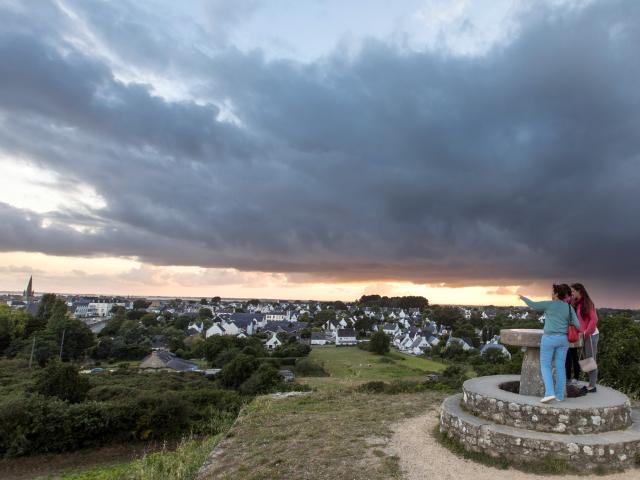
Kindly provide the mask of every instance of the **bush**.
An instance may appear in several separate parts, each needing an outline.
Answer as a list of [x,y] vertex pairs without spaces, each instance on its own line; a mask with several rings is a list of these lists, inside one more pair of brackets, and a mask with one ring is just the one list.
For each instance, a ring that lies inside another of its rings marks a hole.
[[369,347],[370,351],[377,354],[382,355],[389,352],[390,339],[384,332],[382,329],[372,335]]
[[321,365],[308,358],[301,358],[295,365],[295,373],[300,376],[313,377],[321,377],[328,376],[328,373],[324,370],[323,365]]
[[237,388],[246,380],[247,380],[258,367],[258,361],[253,357],[242,354],[238,354],[234,359],[225,365],[219,373],[217,377],[222,385],[228,387]]
[[459,390],[464,382],[468,378],[463,367],[459,365],[451,365],[444,370],[439,378],[438,383],[445,385],[450,389]]
[[89,380],[85,377],[80,376],[76,367],[72,364],[56,362],[52,362],[44,369],[39,374],[33,389],[37,393],[50,397],[54,396],[72,403],[76,403],[81,402],[85,399],[90,388]]
[[304,357],[309,355],[311,348],[309,345],[297,343],[292,343],[279,346],[274,350],[272,356],[284,358],[285,357]]
[[243,382],[240,388],[240,393],[251,395],[261,393],[266,393],[273,390],[277,386],[282,383],[283,380],[276,368],[268,364],[262,364],[247,380]]
[[640,348],[640,325],[629,317],[621,316],[606,317],[599,321],[598,328],[600,332],[600,339],[597,358],[599,381],[612,387],[634,396],[640,396]]
[[404,381],[395,381],[390,383],[386,383],[381,381],[372,381],[361,385],[356,388],[356,391],[360,392],[376,394],[391,394],[391,395],[403,393],[413,393],[420,392],[431,389],[432,385],[420,382]]

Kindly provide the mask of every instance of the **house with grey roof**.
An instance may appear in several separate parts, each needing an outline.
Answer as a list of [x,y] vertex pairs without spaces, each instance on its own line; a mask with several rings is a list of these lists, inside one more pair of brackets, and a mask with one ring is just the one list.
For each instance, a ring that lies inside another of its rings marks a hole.
[[188,371],[194,371],[199,370],[198,364],[179,358],[174,354],[166,350],[154,350],[151,354],[144,358],[139,365],[139,371],[144,372],[173,371],[179,371],[183,372]]

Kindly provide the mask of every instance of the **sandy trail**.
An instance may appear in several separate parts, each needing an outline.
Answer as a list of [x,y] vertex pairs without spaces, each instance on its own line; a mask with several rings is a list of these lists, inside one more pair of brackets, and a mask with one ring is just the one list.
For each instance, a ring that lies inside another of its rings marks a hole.
[[466,479],[481,480],[547,480],[551,478],[555,480],[638,480],[640,476],[640,471],[636,469],[625,472],[602,476],[598,475],[579,476],[573,475],[541,475],[524,473],[513,469],[503,470],[486,466],[458,457],[440,445],[433,437],[431,433],[438,423],[438,410],[432,410],[421,416],[407,419],[396,424],[390,444],[390,451],[400,457],[400,465],[406,480],[423,480],[427,479],[450,480]]

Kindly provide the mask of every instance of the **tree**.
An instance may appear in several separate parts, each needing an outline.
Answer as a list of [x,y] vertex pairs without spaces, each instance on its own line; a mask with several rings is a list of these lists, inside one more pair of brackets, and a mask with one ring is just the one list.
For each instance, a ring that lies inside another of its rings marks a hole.
[[237,388],[246,380],[251,376],[258,366],[258,361],[254,358],[244,354],[238,354],[235,358],[225,365],[219,373],[218,377],[222,385],[228,387]]
[[608,385],[633,395],[640,394],[640,343],[640,323],[635,322],[631,317],[618,315],[600,319],[598,326],[601,341],[599,345],[597,358],[599,375]]
[[176,318],[174,318],[173,323],[174,327],[178,329],[178,330],[185,331],[190,323],[191,322],[191,318],[185,315],[181,315]]
[[115,306],[112,317],[105,326],[99,334],[99,336],[113,336],[118,332],[122,325],[127,319],[126,314],[126,310],[120,306]]
[[201,319],[209,319],[213,318],[213,314],[211,309],[206,307],[203,307],[199,309],[198,313],[198,317]]
[[201,298],[200,303],[202,305],[208,305],[209,303],[207,299],[205,298]]
[[217,296],[216,296],[211,299],[211,304],[219,304],[221,301],[221,297]]
[[62,360],[79,360],[83,358],[86,352],[94,343],[94,334],[82,321],[66,317],[61,317],[54,315],[49,321],[47,325],[46,331],[55,341],[58,346],[62,346]]
[[379,330],[379,331],[372,335],[369,347],[371,352],[382,355],[389,352],[390,339],[384,332],[383,330]]
[[0,309],[0,354],[6,350],[10,345],[13,339],[13,323],[9,315],[4,315],[3,312],[4,309]]
[[334,301],[332,307],[333,305],[333,309],[337,311],[342,311],[347,310],[347,307],[345,303],[341,301]]
[[133,303],[133,309],[136,310],[143,310],[147,308],[151,305],[151,302],[146,300],[147,299],[136,299]]
[[50,397],[56,397],[73,403],[77,403],[81,402],[85,399],[90,386],[88,379],[79,375],[77,367],[71,364],[54,361],[41,371],[37,378],[34,388],[34,392]]
[[280,384],[281,384],[283,380],[277,369],[272,364],[264,363],[258,367],[258,369],[251,374],[251,376],[240,385],[240,392],[244,394],[253,395],[261,393],[266,393],[272,390]]
[[157,314],[153,313],[147,313],[140,318],[140,322],[147,328],[158,325]]
[[321,326],[328,321],[332,321],[336,319],[336,314],[335,310],[331,309],[326,309],[318,312],[315,315],[313,323],[314,325]]
[[375,323],[375,319],[368,317],[364,316],[357,319],[355,323],[354,328],[357,330],[359,334],[364,335],[369,331],[370,331]]
[[458,322],[461,322],[463,319],[462,315],[459,309],[455,307],[442,307],[437,305],[432,307],[431,315],[433,320],[438,323],[446,326],[451,327]]
[[476,348],[479,347],[479,340],[478,336],[475,331],[474,327],[470,323],[464,322],[457,322],[453,327],[452,336],[464,339],[472,342],[472,346]]

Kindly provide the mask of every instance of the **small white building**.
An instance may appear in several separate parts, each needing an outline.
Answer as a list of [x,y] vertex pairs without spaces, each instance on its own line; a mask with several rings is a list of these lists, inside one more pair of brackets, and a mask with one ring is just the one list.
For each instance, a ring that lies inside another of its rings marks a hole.
[[286,313],[282,311],[273,311],[265,314],[265,320],[268,321],[282,321],[286,319]]
[[311,345],[325,345],[329,342],[327,338],[327,335],[323,332],[312,332],[311,335]]
[[353,329],[338,329],[336,333],[336,346],[340,346],[357,345],[356,331]]
[[265,346],[269,349],[274,349],[279,346],[283,344],[282,343],[277,337],[277,335],[274,331],[271,338],[266,342]]

